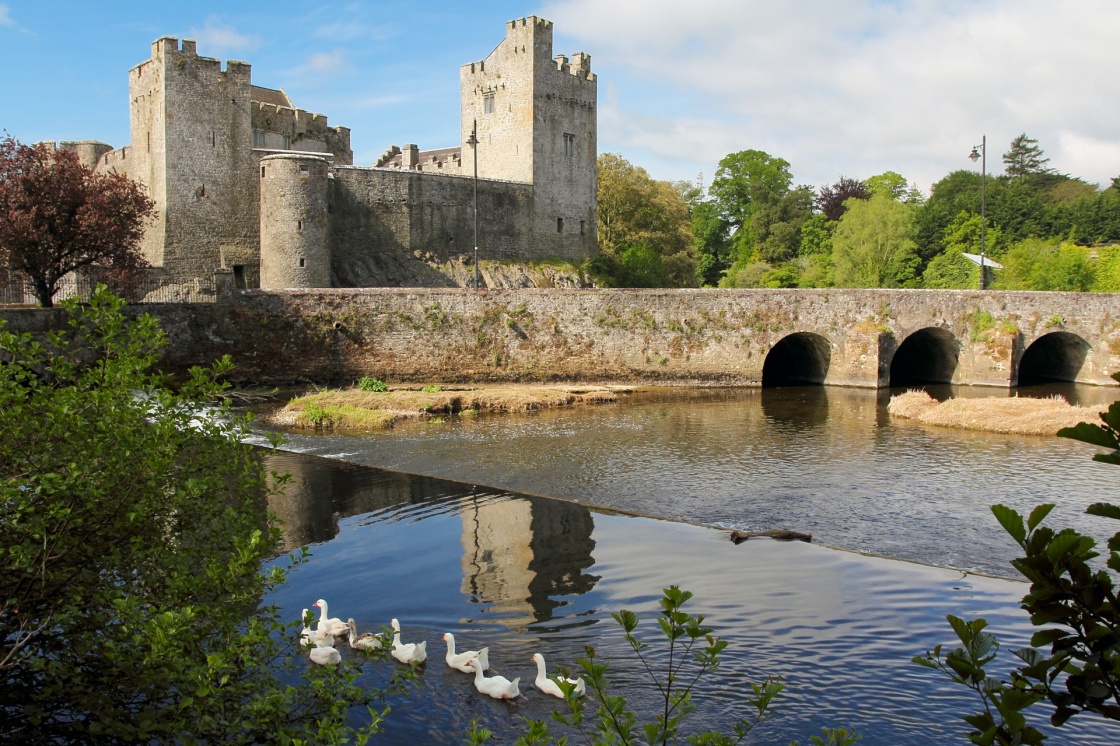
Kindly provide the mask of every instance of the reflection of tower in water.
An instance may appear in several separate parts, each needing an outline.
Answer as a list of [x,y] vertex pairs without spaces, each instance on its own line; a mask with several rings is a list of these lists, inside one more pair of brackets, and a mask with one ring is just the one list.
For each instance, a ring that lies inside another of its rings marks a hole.
[[550,620],[555,608],[563,604],[562,596],[584,593],[593,587],[598,577],[582,572],[593,564],[592,551],[595,545],[592,539],[593,521],[590,511],[576,504],[540,498],[519,498],[481,501],[477,498],[463,499],[460,510],[463,527],[463,592],[489,605],[489,610],[511,627]]

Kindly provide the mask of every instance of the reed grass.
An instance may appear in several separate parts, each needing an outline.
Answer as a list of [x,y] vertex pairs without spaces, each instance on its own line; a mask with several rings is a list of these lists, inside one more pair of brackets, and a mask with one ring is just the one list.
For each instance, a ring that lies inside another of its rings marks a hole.
[[891,398],[887,408],[892,417],[910,419],[932,425],[998,433],[1030,435],[1054,435],[1061,428],[1074,426],[1081,422],[1099,422],[1099,413],[1103,408],[1074,406],[1059,396],[1042,399],[1009,397],[955,398],[939,403],[924,391],[911,390]]
[[358,388],[321,390],[292,399],[284,407],[263,417],[270,424],[281,427],[341,431],[368,431],[389,428],[401,420],[445,418],[450,415],[472,415],[482,413],[526,413],[550,408],[614,402],[618,400],[618,391],[604,387],[560,387],[550,386],[504,385],[500,386],[454,390],[430,387],[425,390],[406,388],[393,388],[386,392],[363,391]]

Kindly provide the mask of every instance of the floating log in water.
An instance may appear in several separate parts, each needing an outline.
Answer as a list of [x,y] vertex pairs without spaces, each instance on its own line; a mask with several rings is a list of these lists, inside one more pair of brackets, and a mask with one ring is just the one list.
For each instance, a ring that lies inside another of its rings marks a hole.
[[788,541],[797,540],[811,543],[812,539],[811,534],[781,529],[773,529],[773,530],[754,532],[747,532],[735,530],[731,532],[730,537],[734,545],[751,538],[762,537],[767,537],[777,540]]

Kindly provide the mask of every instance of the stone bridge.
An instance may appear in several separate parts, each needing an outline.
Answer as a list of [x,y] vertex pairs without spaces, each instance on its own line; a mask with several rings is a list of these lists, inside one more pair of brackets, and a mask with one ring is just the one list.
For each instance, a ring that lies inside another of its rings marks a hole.
[[[131,306],[131,313],[147,311],[159,317],[171,340],[164,363],[174,371],[230,353],[238,367],[237,378],[262,383],[305,381],[345,383],[367,374],[395,382],[574,381],[717,384],[757,386],[819,384],[880,388],[935,383],[1008,387],[1051,380],[1113,385],[1110,373],[1120,370],[1120,294],[850,289],[666,290],[490,290],[381,288],[296,291],[234,291],[215,304]],[[0,315],[17,328],[39,332],[61,324],[59,312],[48,310],[0,310]]]

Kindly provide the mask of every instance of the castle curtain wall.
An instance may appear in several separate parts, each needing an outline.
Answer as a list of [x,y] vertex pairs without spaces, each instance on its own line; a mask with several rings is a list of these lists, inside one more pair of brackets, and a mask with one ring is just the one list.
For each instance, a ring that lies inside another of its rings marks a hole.
[[[406,261],[418,256],[439,261],[474,253],[474,179],[395,170],[336,167],[331,187],[331,230],[332,278],[337,287],[361,287],[380,284],[386,261]],[[529,233],[533,189],[532,185],[478,180],[480,259],[525,259],[526,247],[531,248]]]

